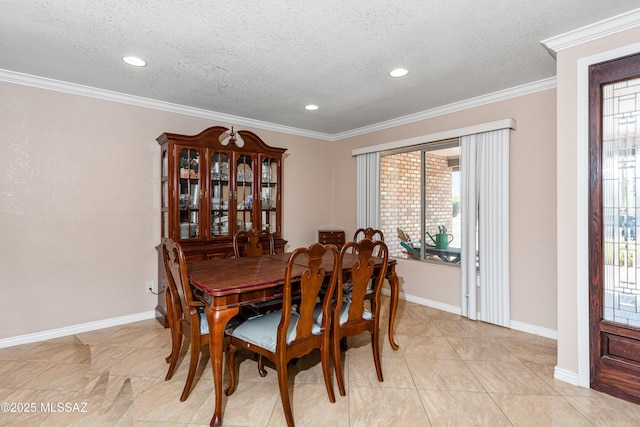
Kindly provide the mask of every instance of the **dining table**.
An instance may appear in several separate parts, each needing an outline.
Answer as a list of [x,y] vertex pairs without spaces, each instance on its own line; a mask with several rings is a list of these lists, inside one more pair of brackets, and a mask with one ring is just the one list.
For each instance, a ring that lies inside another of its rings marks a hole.
[[[282,298],[284,285],[285,272],[290,252],[256,257],[232,258],[202,261],[192,261],[187,264],[187,269],[194,296],[205,304],[205,312],[209,328],[209,349],[214,383],[215,405],[210,425],[217,427],[222,426],[222,391],[224,344],[225,330],[230,320],[238,314],[241,306],[258,305]],[[388,266],[385,276],[390,284],[390,299],[388,333],[389,343],[394,350],[400,348],[394,339],[393,330],[399,298],[399,281],[395,269],[397,263],[395,259],[389,259]],[[345,252],[342,275],[348,275],[355,255]],[[323,266],[327,274],[333,273],[333,256],[327,253],[323,259]],[[374,258],[376,269],[382,268],[382,258]],[[292,276],[296,277],[294,265]],[[300,265],[300,273],[304,270]]]

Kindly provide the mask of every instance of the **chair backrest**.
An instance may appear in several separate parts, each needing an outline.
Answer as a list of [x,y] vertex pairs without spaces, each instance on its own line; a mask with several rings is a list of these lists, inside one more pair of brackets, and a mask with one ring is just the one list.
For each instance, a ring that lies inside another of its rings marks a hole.
[[[299,282],[300,292],[300,300],[296,299],[298,319],[294,342],[299,342],[315,332],[318,327],[314,320],[314,310],[322,290],[326,289],[327,295],[333,295],[339,274],[338,263],[339,255],[335,245],[315,243],[307,248],[298,248],[291,254],[286,267],[281,321],[278,327],[278,335],[277,346],[286,344],[292,317],[293,285]],[[321,328],[328,334],[331,317],[331,298],[324,298],[322,305],[323,316],[322,317]],[[330,276],[327,278],[327,268],[331,268]]]
[[[340,252],[338,268],[342,271],[348,267],[352,267],[349,281],[351,285],[350,298],[347,321],[354,321],[362,319],[365,307],[364,303],[370,281],[374,279],[373,290],[372,309],[374,316],[378,316],[380,307],[379,303],[382,284],[385,278],[388,262],[388,249],[385,243],[380,240],[364,239],[358,242],[347,242]],[[344,303],[343,298],[343,274],[339,274],[336,293],[335,321],[342,323],[344,319],[341,308]],[[377,273],[373,257],[382,258],[382,264]],[[352,260],[347,262],[347,257]],[[347,267],[347,263],[352,264]]]
[[187,271],[186,262],[184,254],[180,244],[169,238],[162,239],[162,251],[166,274],[172,295],[177,295],[182,313],[184,313],[185,319],[190,316],[190,304],[193,298],[188,278]]
[[403,230],[399,228],[397,228],[397,233],[398,237],[401,242],[410,242],[411,240],[408,234]]
[[354,234],[353,241],[357,242],[363,239],[376,240],[384,241],[384,235],[382,231],[377,229],[373,229],[371,226],[366,228],[361,228],[357,230]]
[[[249,231],[240,231],[235,234],[233,240],[234,254],[236,258],[243,257],[257,257],[275,253],[274,242],[273,236],[265,230],[257,230],[253,229]],[[268,243],[267,248],[263,243]]]
[[[360,228],[354,233],[354,237],[353,242],[358,242],[361,240],[366,239],[376,241],[384,241],[384,235],[382,231],[377,229],[373,229],[371,226],[366,228]],[[379,247],[374,253],[374,256],[378,256]]]

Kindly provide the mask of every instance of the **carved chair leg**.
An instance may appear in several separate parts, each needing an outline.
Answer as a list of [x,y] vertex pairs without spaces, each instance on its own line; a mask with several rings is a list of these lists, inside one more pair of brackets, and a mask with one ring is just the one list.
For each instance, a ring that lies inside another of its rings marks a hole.
[[200,336],[197,334],[192,334],[191,341],[191,352],[189,368],[188,374],[184,389],[180,399],[181,402],[185,401],[189,396],[195,375],[198,362],[200,354],[201,343],[200,342]]
[[166,373],[165,382],[171,379],[174,373],[177,366],[178,354],[179,356],[182,340],[180,335],[178,338],[174,338],[174,342],[172,344],[172,351],[169,357],[168,363],[170,363],[167,374]]
[[321,349],[321,362],[325,385],[327,390],[328,395],[330,403],[335,403],[335,397],[332,382],[331,373],[330,344],[329,338],[323,345]]
[[334,337],[332,340],[332,349],[336,379],[338,386],[339,392],[341,396],[346,396],[341,360],[341,344],[342,340],[338,338]]
[[294,427],[294,421],[292,412],[288,386],[288,372],[287,370],[288,366],[286,362],[279,359],[276,363],[276,367],[278,376],[278,380],[282,404],[286,420],[289,427]]
[[170,364],[165,380],[166,381],[171,379],[175,371],[182,344],[182,334],[180,322],[174,324],[172,332],[172,350],[168,361]]
[[[165,359],[167,363],[172,363],[176,364],[174,360],[177,360],[176,345],[179,347],[181,345],[178,342],[181,338],[180,322],[175,313],[172,300],[172,297],[169,289],[167,289],[165,300],[166,300],[167,310],[167,321],[169,325],[170,332],[172,341],[172,350],[170,354]],[[173,376],[173,371],[170,369],[171,374],[168,373],[165,380],[169,380]]]
[[383,382],[383,377],[382,373],[381,364],[379,344],[379,329],[377,325],[375,325],[373,330],[371,334],[372,342],[372,348],[375,368],[379,382]]

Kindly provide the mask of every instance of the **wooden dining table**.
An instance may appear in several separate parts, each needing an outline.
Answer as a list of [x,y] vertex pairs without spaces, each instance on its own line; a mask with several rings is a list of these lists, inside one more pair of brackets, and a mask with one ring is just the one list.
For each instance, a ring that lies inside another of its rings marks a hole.
[[[205,312],[209,327],[209,347],[213,376],[215,399],[215,405],[210,425],[217,427],[222,426],[222,391],[224,340],[225,329],[229,321],[238,314],[241,306],[265,303],[282,298],[286,266],[290,254],[284,253],[259,257],[234,258],[204,261],[196,261],[188,263],[188,273],[194,296],[206,304]],[[399,281],[395,271],[396,259],[389,259],[386,276],[391,287],[388,333],[390,345],[396,351],[399,347],[394,339],[393,331],[399,296]],[[345,254],[343,274],[348,274],[353,260],[353,254]],[[323,265],[328,274],[333,271],[333,259],[326,255]],[[376,259],[376,267],[382,266],[382,259]],[[296,278],[295,267],[292,276]],[[300,266],[301,273],[304,268]]]

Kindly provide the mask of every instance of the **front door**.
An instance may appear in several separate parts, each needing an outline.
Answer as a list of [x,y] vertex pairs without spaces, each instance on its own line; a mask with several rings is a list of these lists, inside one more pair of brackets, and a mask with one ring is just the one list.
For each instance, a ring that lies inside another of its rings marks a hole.
[[592,388],[640,404],[640,286],[639,249],[636,220],[640,210],[640,54],[592,65],[589,71],[589,156],[590,216],[589,220],[590,316],[590,375]]

